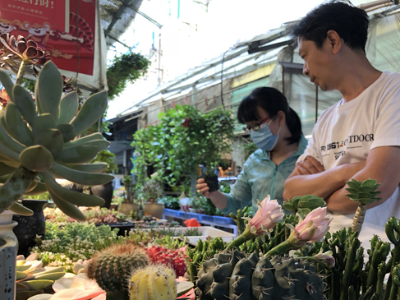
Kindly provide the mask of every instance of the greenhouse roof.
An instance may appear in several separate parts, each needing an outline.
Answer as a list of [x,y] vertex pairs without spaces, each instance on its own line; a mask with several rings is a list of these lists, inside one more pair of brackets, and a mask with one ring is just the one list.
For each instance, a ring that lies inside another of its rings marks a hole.
[[[297,20],[292,22],[285,23],[279,28],[270,30],[266,33],[255,37],[247,41],[241,42],[233,46],[223,54],[187,71],[173,80],[162,85],[148,95],[146,98],[133,101],[130,107],[117,115],[120,117],[131,114],[132,110],[136,110],[140,107],[145,106],[154,101],[162,99],[166,101],[181,96],[186,95],[195,88],[197,91],[219,83],[224,80],[242,75],[272,63],[277,62],[277,55],[285,46],[296,43],[289,35],[291,27],[297,23]],[[373,6],[369,4],[364,4],[360,6],[369,13],[371,19],[378,19],[393,14],[398,13],[400,9],[400,5],[387,5]]]

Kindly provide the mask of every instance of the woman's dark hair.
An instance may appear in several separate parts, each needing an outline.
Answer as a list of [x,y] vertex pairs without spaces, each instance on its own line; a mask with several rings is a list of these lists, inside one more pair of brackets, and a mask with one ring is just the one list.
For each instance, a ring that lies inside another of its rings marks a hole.
[[354,50],[361,50],[365,52],[365,47],[367,40],[369,19],[367,13],[363,10],[345,3],[334,1],[330,2],[319,6],[307,14],[292,30],[292,35],[296,37],[300,37],[315,43],[317,48],[321,49],[329,30],[335,30],[347,46]]
[[240,123],[243,123],[260,120],[260,116],[258,114],[257,107],[259,107],[266,111],[270,117],[275,117],[279,111],[284,111],[286,118],[286,124],[292,136],[286,139],[290,143],[288,144],[298,143],[302,134],[302,127],[300,119],[296,112],[291,108],[289,106],[286,98],[279,90],[269,87],[260,87],[253,90],[250,95],[244,98],[241,102],[238,109],[237,116]]

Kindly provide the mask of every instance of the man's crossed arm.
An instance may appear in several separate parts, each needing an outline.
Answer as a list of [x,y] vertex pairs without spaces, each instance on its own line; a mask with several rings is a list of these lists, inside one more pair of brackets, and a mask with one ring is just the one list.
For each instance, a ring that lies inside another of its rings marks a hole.
[[296,196],[310,194],[324,198],[327,202],[328,209],[334,212],[341,213],[353,213],[356,209],[358,205],[346,197],[347,191],[344,189],[347,187],[346,182],[352,178],[359,181],[363,181],[369,179],[377,180],[381,185],[379,189],[382,193],[378,196],[383,199],[367,206],[368,208],[376,206],[387,200],[394,192],[400,181],[400,147],[394,146],[387,146],[383,147],[378,147],[371,150],[366,161],[339,166],[325,171],[323,167],[315,158],[308,156],[304,162],[298,162],[295,169],[285,182],[283,199],[290,199]]

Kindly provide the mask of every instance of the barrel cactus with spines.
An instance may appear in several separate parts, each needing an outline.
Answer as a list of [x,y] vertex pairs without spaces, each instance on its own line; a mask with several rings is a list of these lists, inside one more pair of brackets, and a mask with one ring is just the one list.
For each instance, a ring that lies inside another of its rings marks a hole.
[[[104,205],[104,200],[98,197],[65,189],[56,182],[56,178],[65,179],[77,184],[90,186],[95,185],[101,185],[111,181],[113,176],[101,173],[108,165],[104,163],[88,164],[101,151],[107,148],[110,143],[104,139],[101,133],[94,133],[79,139],[80,134],[90,127],[102,117],[107,105],[107,93],[103,91],[90,96],[78,112],[78,96],[76,92],[72,92],[62,97],[63,87],[63,79],[55,64],[49,61],[43,67],[39,73],[35,88],[35,101],[31,96],[20,84],[13,84],[11,79],[4,71],[0,70],[0,80],[10,98],[5,110],[0,111],[0,174],[5,180],[0,189],[0,213],[6,209],[22,214],[28,215],[32,212],[16,202],[22,195],[36,195],[48,191],[55,204],[65,213],[76,220],[85,220],[84,214],[75,205],[90,206]],[[39,174],[43,178],[44,184],[37,179]]]
[[324,299],[323,290],[323,278],[316,273],[315,267],[306,262],[300,262],[293,259],[283,260],[279,257],[275,257],[271,260],[265,256],[259,258],[257,253],[247,254],[236,250],[230,253],[220,253],[210,260],[203,262],[203,267],[199,272],[199,278],[196,283],[197,286],[196,293],[200,300],[245,299],[270,300],[287,299],[311,299],[315,300]]
[[107,299],[114,300],[114,299],[127,300],[129,299],[129,290],[128,288],[129,274],[137,269],[145,267],[150,264],[150,259],[144,250],[133,245],[129,244],[123,244],[121,245],[111,246],[101,251],[94,255],[85,268],[85,272],[88,278],[95,280],[100,287],[107,292]]

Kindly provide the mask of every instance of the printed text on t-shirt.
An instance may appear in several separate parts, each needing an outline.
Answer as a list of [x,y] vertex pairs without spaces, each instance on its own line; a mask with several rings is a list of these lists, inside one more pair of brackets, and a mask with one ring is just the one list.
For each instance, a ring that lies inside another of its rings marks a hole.
[[327,151],[331,149],[337,149],[346,146],[349,144],[360,142],[370,142],[374,141],[374,134],[361,134],[359,135],[351,135],[343,141],[339,142],[333,142],[326,145],[321,146],[321,151]]

